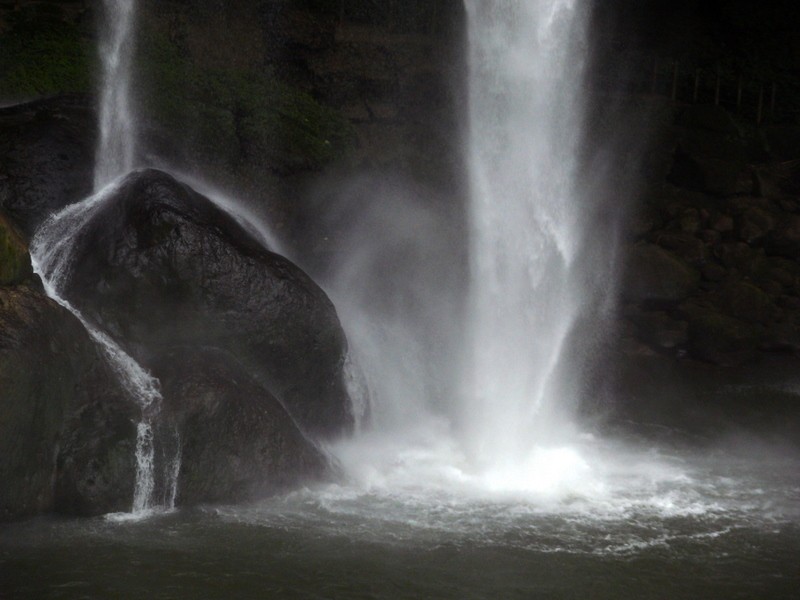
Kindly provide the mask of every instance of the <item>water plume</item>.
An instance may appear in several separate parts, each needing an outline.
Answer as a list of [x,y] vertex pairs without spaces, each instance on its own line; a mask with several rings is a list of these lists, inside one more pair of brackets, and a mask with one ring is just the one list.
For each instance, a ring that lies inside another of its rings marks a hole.
[[103,0],[99,47],[99,55],[102,67],[99,110],[99,140],[96,152],[94,186],[95,193],[117,178],[133,170],[136,153],[136,141],[135,122],[131,104],[131,88],[134,35],[136,8],[134,0]]
[[566,342],[588,292],[581,288],[579,251],[582,245],[578,172],[583,120],[582,83],[585,54],[585,5],[571,0],[552,0],[540,2],[468,1],[470,102],[469,114],[470,242],[471,276],[468,319],[469,338],[464,381],[465,410],[461,416],[465,442],[475,461],[486,468],[506,470],[511,464],[536,466],[536,445],[553,443],[569,418],[569,406],[573,403],[558,378]]

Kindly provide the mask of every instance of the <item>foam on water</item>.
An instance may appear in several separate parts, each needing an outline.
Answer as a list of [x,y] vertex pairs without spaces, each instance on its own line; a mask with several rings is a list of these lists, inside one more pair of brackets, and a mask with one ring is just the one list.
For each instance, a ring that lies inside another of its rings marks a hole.
[[377,454],[368,461],[357,446],[337,448],[351,479],[343,482],[313,487],[249,506],[217,507],[211,513],[224,521],[285,530],[309,529],[362,542],[437,547],[447,545],[471,547],[490,546],[518,548],[537,552],[626,557],[652,551],[706,554],[736,543],[737,535],[782,535],[800,525],[800,497],[787,482],[800,465],[798,456],[737,456],[728,449],[662,449],[637,443],[587,437],[566,448],[535,452],[531,459],[533,467],[545,461],[549,480],[537,479],[535,486],[515,479],[496,481],[497,472],[481,473],[470,469],[470,463],[450,442],[444,441],[437,447],[411,447],[400,440],[370,440],[368,448]]

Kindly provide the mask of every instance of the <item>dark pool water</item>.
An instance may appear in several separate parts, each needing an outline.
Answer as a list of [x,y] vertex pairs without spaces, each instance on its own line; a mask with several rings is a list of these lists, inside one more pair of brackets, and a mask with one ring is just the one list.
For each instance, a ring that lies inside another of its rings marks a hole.
[[[580,479],[554,493],[479,491],[444,480],[411,483],[410,473],[308,489],[253,505],[205,507],[134,519],[116,516],[84,520],[37,519],[0,528],[0,598],[607,598],[655,599],[710,598],[800,599],[800,462],[793,452],[720,449],[699,451],[607,448]],[[597,476],[598,463],[606,466]]]

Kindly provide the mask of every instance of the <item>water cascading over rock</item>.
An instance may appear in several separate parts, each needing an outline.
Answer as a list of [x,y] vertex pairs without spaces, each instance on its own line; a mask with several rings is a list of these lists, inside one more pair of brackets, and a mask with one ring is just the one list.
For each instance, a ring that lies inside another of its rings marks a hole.
[[[134,445],[136,466],[132,512],[138,514],[175,506],[181,484],[184,503],[248,500],[295,484],[303,478],[327,473],[330,465],[314,438],[333,436],[348,428],[352,420],[342,374],[347,345],[334,308],[323,291],[294,264],[267,249],[264,234],[233,201],[206,198],[162,171],[130,169],[136,166],[135,120],[129,102],[135,9],[133,0],[108,0],[104,5],[100,51],[103,69],[93,195],[48,216],[30,214],[30,223],[40,223],[31,243],[32,263],[49,295],[78,318],[101,350],[139,414]],[[92,513],[99,509],[88,500],[81,512]],[[120,471],[118,486],[128,485]]]

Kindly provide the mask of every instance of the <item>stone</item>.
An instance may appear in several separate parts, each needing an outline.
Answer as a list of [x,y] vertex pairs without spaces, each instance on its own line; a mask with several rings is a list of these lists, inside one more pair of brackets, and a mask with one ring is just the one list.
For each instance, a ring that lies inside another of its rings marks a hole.
[[674,319],[663,311],[646,311],[630,316],[638,329],[637,337],[646,341],[662,349],[672,349],[684,345],[688,339],[688,324],[685,320]]
[[690,264],[698,266],[704,264],[708,257],[708,251],[704,243],[693,234],[682,231],[660,231],[650,236],[651,241],[670,251]]
[[629,250],[622,293],[630,301],[676,302],[686,298],[695,291],[700,279],[699,273],[672,253],[653,244],[637,244]]
[[771,300],[769,295],[751,283],[744,281],[733,281],[727,282],[718,290],[708,297],[708,301],[716,307],[719,312],[733,317],[742,321],[763,324],[775,319],[778,313],[778,309]]
[[136,408],[121,390],[105,359],[80,323],[73,315],[39,292],[26,286],[0,287],[0,461],[0,522],[53,511],[69,514],[93,515],[130,509],[135,475],[134,454]]
[[282,403],[305,433],[328,438],[345,432],[353,422],[342,373],[347,346],[334,306],[322,290],[300,269],[285,258],[267,250],[252,234],[209,200],[163,172],[148,170],[131,173],[114,193],[103,201],[77,236],[73,254],[74,270],[62,293],[88,317],[117,339],[124,340],[132,355],[156,373],[161,367],[158,357],[175,347],[202,347],[220,349],[236,357],[246,372]]
[[723,314],[711,309],[693,304],[687,304],[680,307],[688,323],[688,349],[691,356],[696,359],[724,366],[738,366],[753,361],[758,355],[765,331],[757,326]]
[[783,256],[789,258],[795,258],[800,255],[800,215],[787,215],[778,225],[773,232],[769,239],[765,241],[765,248],[770,255]]
[[250,376],[229,353],[215,350],[181,349],[167,354],[159,363],[162,367],[157,373],[161,382],[165,405],[160,418],[177,431],[181,455],[178,482],[177,505],[217,502],[241,502],[257,499],[298,485],[309,478],[318,479],[331,471],[324,455],[295,425],[292,418],[279,401]]
[[29,103],[0,108],[0,207],[21,230],[28,237],[46,217],[67,205],[83,199],[92,192],[93,184],[94,153],[97,133],[95,113],[88,98],[84,96],[75,95],[49,98]]
[[774,215],[765,209],[757,207],[750,207],[740,215],[737,230],[740,239],[746,243],[750,244],[760,241],[774,229],[776,225],[776,220]]

